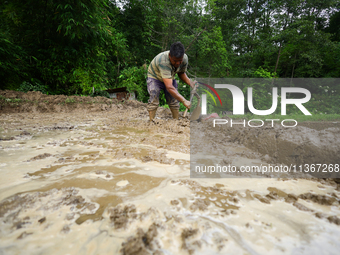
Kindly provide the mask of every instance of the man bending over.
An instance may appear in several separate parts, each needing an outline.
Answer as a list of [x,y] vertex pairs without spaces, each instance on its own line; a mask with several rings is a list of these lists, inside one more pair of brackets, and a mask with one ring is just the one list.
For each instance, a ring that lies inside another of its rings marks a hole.
[[190,109],[191,105],[190,101],[186,100],[178,91],[178,85],[174,77],[177,73],[181,80],[193,88],[195,84],[187,77],[186,73],[188,64],[188,58],[185,52],[184,45],[180,42],[175,42],[170,46],[170,51],[166,51],[159,54],[153,59],[148,68],[147,81],[147,88],[150,96],[147,108],[149,112],[150,121],[154,120],[159,103],[160,90],[164,90],[166,101],[172,113],[174,119],[179,119],[179,102],[183,103],[186,108]]

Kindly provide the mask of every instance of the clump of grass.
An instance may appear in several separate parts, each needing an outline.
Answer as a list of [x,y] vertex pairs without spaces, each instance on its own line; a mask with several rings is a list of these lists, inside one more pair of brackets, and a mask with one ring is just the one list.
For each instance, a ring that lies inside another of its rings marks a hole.
[[65,103],[75,103],[76,102],[74,98],[67,98],[65,101]]

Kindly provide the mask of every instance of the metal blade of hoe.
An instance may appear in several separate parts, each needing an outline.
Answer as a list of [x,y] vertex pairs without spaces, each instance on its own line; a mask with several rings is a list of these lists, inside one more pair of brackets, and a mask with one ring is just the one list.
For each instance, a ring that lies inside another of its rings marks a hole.
[[190,120],[193,121],[199,119],[199,118],[201,114],[200,98],[197,93],[194,95],[198,98],[198,102],[197,106],[192,112],[190,116]]

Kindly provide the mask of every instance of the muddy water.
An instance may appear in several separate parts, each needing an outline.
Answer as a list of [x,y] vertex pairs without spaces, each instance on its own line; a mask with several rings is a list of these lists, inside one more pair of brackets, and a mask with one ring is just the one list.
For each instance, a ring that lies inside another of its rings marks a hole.
[[[155,124],[149,125],[142,109],[125,109],[127,113],[123,116],[109,112],[73,114],[13,114],[0,116],[0,225],[0,254],[337,254],[340,247],[340,195],[335,182],[306,179],[253,179],[249,178],[217,179],[190,179],[189,126],[186,120],[175,121],[166,119],[169,113],[160,114]],[[263,163],[265,156],[236,142],[229,150],[233,163],[249,161]]]

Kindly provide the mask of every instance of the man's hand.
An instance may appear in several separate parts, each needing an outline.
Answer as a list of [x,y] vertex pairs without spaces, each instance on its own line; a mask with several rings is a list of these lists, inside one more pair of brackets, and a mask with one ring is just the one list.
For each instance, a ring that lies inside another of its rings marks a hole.
[[185,99],[184,98],[183,104],[186,108],[190,109],[191,107],[191,102]]
[[190,85],[193,90],[198,87],[198,82],[195,80],[190,80]]

